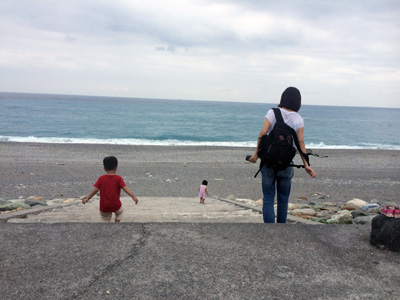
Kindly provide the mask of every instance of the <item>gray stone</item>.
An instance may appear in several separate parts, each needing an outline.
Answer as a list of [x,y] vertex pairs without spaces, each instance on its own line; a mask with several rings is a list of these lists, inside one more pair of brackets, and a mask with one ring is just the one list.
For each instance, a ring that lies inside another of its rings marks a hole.
[[328,224],[338,224],[339,222],[339,218],[332,218],[330,219],[329,219],[325,222]]
[[360,225],[368,224],[372,222],[373,218],[374,218],[378,215],[370,215],[366,216],[360,216],[353,219],[353,223]]
[[307,204],[301,204],[300,207],[300,209],[313,209],[313,205]]
[[318,218],[309,218],[309,220],[313,220],[312,221],[321,223],[326,224],[328,220],[328,219],[320,217],[316,217]]
[[391,251],[400,252],[400,218],[387,217],[387,216],[382,214],[376,216],[372,221],[372,226],[370,238],[370,243],[381,248],[386,249]]
[[0,205],[2,205],[8,203],[8,200],[4,199],[5,198],[0,198]]
[[18,209],[16,208],[20,207],[24,209],[29,209],[32,207],[24,203],[12,202],[14,203],[8,203],[1,205],[0,206],[0,211],[8,211]]
[[325,205],[321,203],[314,201],[313,201],[309,203],[310,207],[314,208],[315,209],[324,209],[325,207]]
[[32,207],[36,205],[47,206],[49,205],[44,201],[38,200],[32,200],[28,199],[27,201],[26,199],[24,203],[27,204]]
[[7,201],[10,203],[24,203],[25,200],[23,199],[11,199]]
[[357,209],[353,211],[352,210],[351,214],[353,218],[361,217],[364,216],[368,216],[369,214],[368,212],[362,209]]
[[300,208],[302,209],[297,209],[293,210],[293,213],[296,214],[298,213],[304,215],[310,216],[314,216],[316,215],[316,211],[314,209],[310,208]]
[[381,206],[377,203],[368,203],[362,206],[362,210],[369,212],[371,211],[369,210],[376,209],[380,209]]
[[346,214],[344,215],[343,215],[338,219],[338,223],[341,224],[351,224],[353,223],[353,219],[351,215],[352,214]]
[[374,214],[380,214],[381,212],[381,208],[371,208],[373,209],[369,209],[369,213]]

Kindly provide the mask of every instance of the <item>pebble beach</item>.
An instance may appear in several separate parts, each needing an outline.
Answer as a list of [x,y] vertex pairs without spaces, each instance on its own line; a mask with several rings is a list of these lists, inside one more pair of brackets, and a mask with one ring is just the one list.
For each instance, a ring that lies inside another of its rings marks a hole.
[[[200,294],[207,298],[258,299],[275,291],[276,299],[342,299],[344,294],[349,299],[398,299],[399,261],[396,253],[380,249],[370,244],[370,225],[327,225],[298,222],[290,215],[288,224],[262,225],[262,216],[253,208],[245,210],[234,204],[240,201],[249,206],[251,200],[257,202],[261,197],[261,177],[253,178],[259,166],[245,162],[245,156],[254,149],[247,148],[201,147],[166,147],[60,144],[0,143],[1,198],[26,199],[31,203],[35,201],[58,202],[62,207],[46,207],[39,213],[34,212],[40,204],[26,210],[29,215],[6,220],[11,215],[25,212],[4,213],[0,237],[3,258],[0,271],[5,289],[2,293],[2,299],[26,299],[26,295],[39,299],[70,298],[88,299],[109,298],[172,299],[186,297],[196,298]],[[316,198],[323,197],[320,201],[341,205],[354,198],[363,199],[366,203],[398,204],[399,176],[399,151],[351,150],[319,150],[314,152],[329,157],[310,160],[318,177],[312,180],[303,170],[295,170],[290,201],[292,205],[308,203]],[[117,156],[120,164],[118,172],[139,199],[137,207],[128,196],[122,199],[127,214],[121,224],[100,224],[97,196],[85,205],[80,203],[79,198],[88,194],[98,176],[103,174],[102,159],[109,154]],[[198,187],[203,179],[207,179],[210,194],[205,205],[199,203],[197,197]],[[233,199],[231,205],[222,199]],[[194,280],[200,271],[201,280]],[[42,273],[38,281],[38,269]]]
[[[0,198],[16,199],[39,196],[47,200],[62,198],[73,198],[87,195],[91,190],[96,179],[103,174],[102,159],[106,156],[112,155],[117,157],[119,161],[118,172],[137,197],[197,197],[198,188],[203,179],[209,180],[208,188],[210,195],[223,198],[244,198],[256,201],[262,198],[261,183],[261,176],[254,178],[259,165],[246,162],[245,157],[253,152],[252,148],[182,146],[138,146],[83,144],[47,144],[0,142],[0,175],[1,179]],[[400,151],[392,150],[340,150],[316,149],[312,152],[328,157],[322,158],[310,157],[311,165],[317,173],[317,178],[312,179],[301,169],[296,169],[292,184],[290,203],[303,203],[309,201],[313,194],[324,194],[331,202],[342,204],[354,198],[361,199],[369,203],[394,204],[399,202],[398,194],[400,190],[400,166],[399,161]]]

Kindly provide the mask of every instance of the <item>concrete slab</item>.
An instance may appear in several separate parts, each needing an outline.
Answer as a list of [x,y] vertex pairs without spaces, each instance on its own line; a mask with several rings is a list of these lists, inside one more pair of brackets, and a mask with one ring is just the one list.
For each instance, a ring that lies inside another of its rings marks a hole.
[[[247,207],[221,201],[212,197],[208,197],[205,204],[200,204],[198,198],[168,197],[143,197],[139,199],[139,204],[136,206],[130,197],[121,197],[124,209],[124,216],[122,222],[163,222],[226,223],[262,223],[263,221],[259,210],[254,210]],[[80,222],[101,222],[99,214],[99,198],[94,198],[86,204],[78,203],[74,205],[68,205],[60,206],[38,212],[32,213],[28,210],[24,212],[7,219],[7,222],[14,223],[37,223]]]
[[399,299],[398,284],[400,280],[400,254],[377,249],[369,244],[369,228],[364,226],[287,224],[167,223],[64,223],[48,224],[40,223],[24,224],[0,223],[0,272],[1,300],[32,299],[240,299]]
[[[257,205],[241,201],[219,198],[221,197],[207,197],[205,205],[200,204],[198,198],[170,197],[141,197],[138,205],[134,204],[130,197],[121,197],[124,209],[124,215],[123,222],[161,222],[228,223],[263,223],[262,216],[262,207]],[[65,204],[61,205],[44,207],[35,207],[30,210],[26,210],[8,214],[0,214],[0,221],[14,223],[36,223],[79,222],[101,222],[99,214],[99,198],[94,198],[85,205],[79,202]],[[314,225],[320,224],[288,214],[288,223],[300,223]],[[254,201],[250,200],[248,202],[254,203]]]

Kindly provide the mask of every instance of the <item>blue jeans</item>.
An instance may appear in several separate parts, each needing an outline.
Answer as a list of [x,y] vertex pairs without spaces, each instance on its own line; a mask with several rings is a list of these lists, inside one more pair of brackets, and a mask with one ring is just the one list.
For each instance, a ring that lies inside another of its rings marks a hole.
[[275,223],[274,201],[275,197],[275,189],[277,192],[277,223],[286,223],[287,217],[289,197],[291,189],[291,180],[294,174],[294,170],[293,167],[289,167],[286,169],[278,172],[275,184],[273,184],[274,174],[273,170],[264,165],[261,170],[262,176],[263,205],[263,217],[264,223]]

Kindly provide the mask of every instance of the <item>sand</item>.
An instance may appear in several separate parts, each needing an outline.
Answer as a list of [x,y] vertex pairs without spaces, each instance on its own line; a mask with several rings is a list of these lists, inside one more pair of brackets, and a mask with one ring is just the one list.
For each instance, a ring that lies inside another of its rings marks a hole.
[[[89,194],[97,178],[104,173],[101,160],[106,156],[113,155],[119,159],[119,168],[117,174],[121,175],[137,197],[196,197],[199,186],[204,178],[209,182],[208,189],[211,195],[223,198],[233,197],[257,200],[262,197],[261,184],[261,175],[254,177],[259,165],[246,162],[245,157],[253,152],[252,148],[174,146],[140,146],[73,144],[45,144],[0,142],[0,198],[11,198],[28,197],[34,195],[50,199],[62,197],[76,197]],[[367,202],[390,203],[399,203],[398,194],[400,190],[400,151],[390,150],[338,150],[317,149],[313,151],[328,158],[311,158],[311,164],[317,174],[317,178],[312,179],[302,170],[296,169],[292,184],[291,202],[306,202],[313,198],[312,193],[318,193],[329,195],[328,202],[343,203],[354,198],[360,198]],[[298,197],[306,197],[308,200],[299,200]]]

